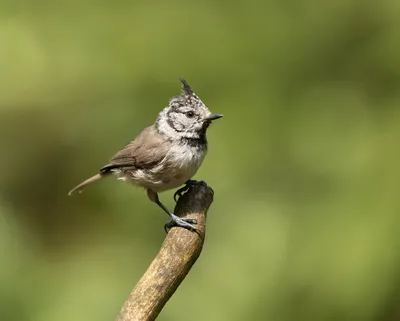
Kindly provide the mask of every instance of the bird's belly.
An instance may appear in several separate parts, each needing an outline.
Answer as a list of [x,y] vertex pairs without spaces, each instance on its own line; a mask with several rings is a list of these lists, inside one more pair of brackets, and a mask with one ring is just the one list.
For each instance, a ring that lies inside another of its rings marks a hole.
[[194,176],[197,171],[198,167],[191,167],[189,168],[179,168],[175,169],[171,168],[168,168],[158,171],[156,169],[146,173],[142,173],[141,177],[133,182],[140,186],[151,189],[156,192],[160,192],[179,187]]
[[126,177],[135,184],[145,188],[151,189],[156,192],[160,192],[179,187],[194,176],[200,167],[205,155],[204,153],[195,152],[197,153],[183,154],[181,158],[173,158],[160,163],[160,164],[150,169],[143,169],[137,170],[133,173],[131,173],[132,177]]
[[150,184],[150,188],[156,192],[160,192],[176,188],[182,185],[194,176],[195,172],[192,174],[187,174],[179,175],[179,174],[174,177],[163,178],[160,182]]

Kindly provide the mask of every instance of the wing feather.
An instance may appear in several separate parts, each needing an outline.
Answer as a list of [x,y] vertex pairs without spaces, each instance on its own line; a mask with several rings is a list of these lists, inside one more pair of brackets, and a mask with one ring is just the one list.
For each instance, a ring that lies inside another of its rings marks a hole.
[[103,173],[108,172],[114,169],[119,169],[127,171],[137,169],[144,169],[153,167],[159,164],[165,157],[168,151],[169,142],[162,137],[153,126],[151,126],[146,128],[132,141],[110,159],[109,163],[99,171]]

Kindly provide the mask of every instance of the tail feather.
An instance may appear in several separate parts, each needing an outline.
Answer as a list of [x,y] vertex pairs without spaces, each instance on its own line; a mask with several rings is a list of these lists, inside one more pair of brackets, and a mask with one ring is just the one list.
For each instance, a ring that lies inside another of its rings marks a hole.
[[102,174],[97,174],[89,178],[72,189],[68,194],[70,196],[77,192],[80,193],[82,192],[84,187],[103,178],[106,175]]

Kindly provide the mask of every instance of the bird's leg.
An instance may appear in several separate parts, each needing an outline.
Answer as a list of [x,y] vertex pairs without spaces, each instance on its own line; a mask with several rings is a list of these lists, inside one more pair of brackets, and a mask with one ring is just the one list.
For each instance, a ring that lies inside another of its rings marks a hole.
[[185,186],[184,186],[176,191],[174,194],[174,199],[176,203],[178,200],[182,195],[185,192],[192,186],[198,183],[198,181],[194,180],[188,180],[187,182],[186,180]]
[[155,203],[165,212],[170,216],[171,219],[172,220],[164,225],[164,230],[168,233],[169,229],[175,226],[177,226],[185,228],[191,231],[197,231],[197,229],[194,225],[198,223],[195,219],[185,218],[181,218],[177,216],[168,210],[160,201],[157,193],[150,189],[148,189],[147,192],[148,196],[151,201]]

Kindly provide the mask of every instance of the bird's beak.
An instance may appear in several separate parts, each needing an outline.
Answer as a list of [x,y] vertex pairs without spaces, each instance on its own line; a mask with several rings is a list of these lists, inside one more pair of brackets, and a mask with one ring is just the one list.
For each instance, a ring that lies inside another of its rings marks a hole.
[[220,118],[224,116],[221,114],[211,114],[205,118],[205,120],[212,121]]

